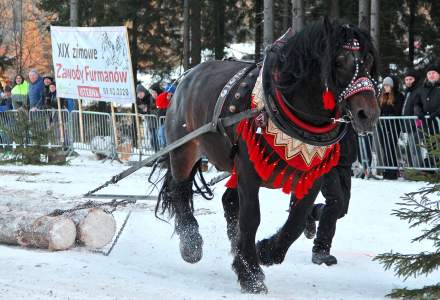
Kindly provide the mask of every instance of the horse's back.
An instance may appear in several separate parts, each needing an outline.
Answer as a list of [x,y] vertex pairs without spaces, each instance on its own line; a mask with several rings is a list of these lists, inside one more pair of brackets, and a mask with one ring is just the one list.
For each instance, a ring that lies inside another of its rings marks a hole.
[[168,115],[185,122],[188,130],[191,131],[211,121],[216,103],[221,91],[227,82],[241,69],[249,65],[249,63],[233,61],[210,61],[201,64],[192,69],[182,80],[179,84],[175,94],[173,96],[172,102],[168,111]]
[[[229,80],[240,70],[249,65],[248,63],[232,61],[209,61],[201,64],[192,69],[181,81],[178,86],[167,111],[166,131],[167,141],[169,143],[179,139],[198,128],[212,121],[214,109],[218,98],[223,88]],[[227,138],[219,133],[207,133],[189,142],[171,153],[171,156],[180,161],[185,159],[190,164],[195,161],[202,155],[208,156],[209,160],[222,170],[230,170],[232,166],[232,161],[229,156],[230,150],[230,145]],[[186,174],[188,169],[181,173]],[[232,132],[229,127],[228,132]],[[176,165],[174,169],[178,168]]]

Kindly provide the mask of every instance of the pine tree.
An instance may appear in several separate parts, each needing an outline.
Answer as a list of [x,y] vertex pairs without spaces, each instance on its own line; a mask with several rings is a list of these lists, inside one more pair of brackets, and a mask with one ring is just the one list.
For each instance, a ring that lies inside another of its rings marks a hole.
[[[405,194],[402,198],[402,202],[398,203],[399,209],[393,210],[392,214],[409,223],[411,228],[423,226],[422,234],[413,239],[412,242],[420,242],[424,240],[432,241],[435,249],[434,253],[426,251],[415,254],[404,254],[397,252],[382,253],[374,258],[381,262],[386,270],[392,268],[396,275],[406,279],[412,276],[416,277],[422,275],[426,275],[433,272],[440,267],[440,199],[436,197],[440,190],[440,173],[426,174],[421,178],[429,183],[426,187],[418,191]],[[395,289],[388,296],[393,298],[414,299],[440,299],[440,281],[437,285],[427,286],[420,289]],[[428,151],[431,159],[440,157],[440,147],[438,147],[440,140],[440,136],[436,135],[431,137],[428,141]]]

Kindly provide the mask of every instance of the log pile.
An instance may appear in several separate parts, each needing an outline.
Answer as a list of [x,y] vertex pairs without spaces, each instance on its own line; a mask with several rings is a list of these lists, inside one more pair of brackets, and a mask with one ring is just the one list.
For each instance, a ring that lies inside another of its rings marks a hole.
[[23,211],[13,211],[7,207],[0,206],[0,243],[45,249],[52,251],[63,250],[69,249],[75,245],[83,246],[94,249],[103,247],[112,241],[116,231],[116,223],[113,215],[99,208],[93,208],[85,210],[79,210],[72,213],[56,216],[52,216],[39,213]]

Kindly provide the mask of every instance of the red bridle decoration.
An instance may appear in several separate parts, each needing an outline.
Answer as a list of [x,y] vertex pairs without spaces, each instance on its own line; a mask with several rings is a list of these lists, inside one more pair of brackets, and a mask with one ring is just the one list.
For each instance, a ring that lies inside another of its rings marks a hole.
[[324,109],[332,111],[335,109],[336,103],[335,98],[333,92],[332,92],[327,88],[323,93],[322,97]]

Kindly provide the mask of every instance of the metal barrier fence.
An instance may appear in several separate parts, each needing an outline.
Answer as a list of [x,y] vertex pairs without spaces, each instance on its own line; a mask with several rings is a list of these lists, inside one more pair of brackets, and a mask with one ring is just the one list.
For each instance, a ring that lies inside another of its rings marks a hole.
[[427,147],[429,138],[440,133],[440,123],[438,118],[432,119],[425,119],[417,126],[416,117],[381,117],[378,124],[375,128],[373,134],[359,137],[360,159],[365,169],[394,170],[399,170],[408,169],[432,171],[438,170],[436,163],[440,158],[434,155],[428,155]]
[[[79,111],[61,110],[61,121],[57,110],[42,110],[28,112],[27,117],[33,127],[32,132],[48,132],[47,145],[62,146],[77,150],[87,150],[100,155],[127,160],[133,155],[141,157],[152,155],[165,145],[161,135],[165,118],[154,115],[138,115],[138,122],[134,113],[116,113],[114,126],[111,114],[87,111],[82,112],[82,119]],[[365,169],[392,170],[412,169],[419,170],[437,170],[436,162],[440,161],[440,157],[428,155],[427,147],[429,138],[436,134],[440,134],[440,122],[438,118],[424,120],[420,127],[416,126],[417,117],[381,117],[373,133],[368,135],[359,137],[359,159]],[[5,147],[25,143],[29,145],[34,143],[32,135],[26,132],[26,136],[16,140],[19,132],[23,130],[17,122],[20,111],[11,110],[0,113],[0,146]]]
[[[61,111],[61,123],[57,110],[41,110],[28,112],[12,110],[0,112],[0,146],[4,147],[21,145],[23,139],[27,145],[32,145],[32,133],[46,133],[46,144],[50,146],[62,146],[78,150],[86,150],[104,156],[115,158],[119,156],[127,161],[131,155],[152,155],[160,149],[158,137],[159,124],[164,122],[164,118],[159,118],[155,115],[138,115],[138,124],[136,120],[136,115],[131,113],[116,113],[114,127],[111,114],[88,111],[83,111],[80,119],[80,112],[75,110],[69,113],[66,109]],[[17,121],[20,113],[25,115],[33,129],[26,132]],[[19,133],[26,135],[21,139]],[[139,130],[136,129],[139,123]]]

